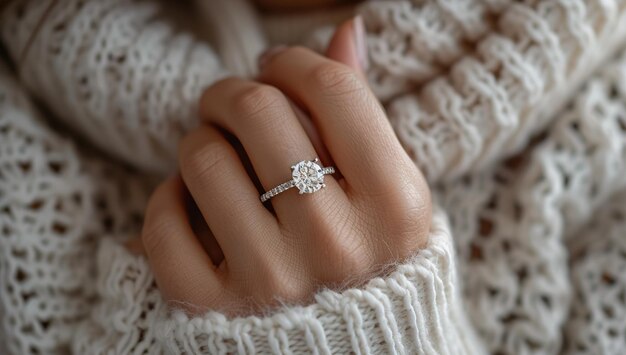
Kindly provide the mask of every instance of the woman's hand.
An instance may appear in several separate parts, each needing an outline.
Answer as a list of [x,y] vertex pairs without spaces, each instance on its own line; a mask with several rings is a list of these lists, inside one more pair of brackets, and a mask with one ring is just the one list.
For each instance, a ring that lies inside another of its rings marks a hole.
[[[182,141],[179,152],[181,176],[168,180],[157,189],[148,206],[142,240],[158,284],[166,299],[201,307],[236,315],[245,309],[266,307],[279,301],[296,302],[307,300],[321,287],[340,284],[368,275],[378,267],[405,258],[425,244],[430,225],[431,204],[429,190],[421,174],[399,144],[382,108],[357,71],[303,48],[288,48],[266,60],[260,79],[262,83],[233,78],[221,81],[206,91],[200,104],[205,123]],[[290,167],[299,161],[315,159],[318,154],[298,119],[288,98],[310,114],[330,156],[322,165],[334,165],[342,174],[325,176],[326,187],[314,193],[301,195],[293,188],[262,204],[254,181],[257,177],[265,192],[290,179]],[[190,221],[186,186],[212,235],[201,237]],[[256,176],[251,179],[242,160],[224,132],[241,142]]]

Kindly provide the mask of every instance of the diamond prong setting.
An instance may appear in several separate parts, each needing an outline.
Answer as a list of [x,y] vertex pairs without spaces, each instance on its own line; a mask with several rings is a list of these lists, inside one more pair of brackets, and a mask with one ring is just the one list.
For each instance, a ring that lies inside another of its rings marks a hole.
[[312,161],[302,161],[296,164],[292,169],[292,178],[296,186],[301,194],[315,192],[321,189],[324,184],[324,175],[318,161],[320,160],[316,159]]
[[264,202],[281,193],[293,187],[297,187],[299,194],[310,194],[326,187],[324,179],[324,175],[333,174],[335,171],[334,167],[322,167],[321,162],[318,157],[317,159],[303,161],[291,166],[292,174],[291,172],[292,179],[266,192],[260,196],[260,200]]

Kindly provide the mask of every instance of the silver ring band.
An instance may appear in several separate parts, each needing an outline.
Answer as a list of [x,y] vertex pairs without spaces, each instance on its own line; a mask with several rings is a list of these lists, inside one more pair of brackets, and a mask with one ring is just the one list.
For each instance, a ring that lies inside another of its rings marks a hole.
[[277,186],[261,195],[260,198],[261,202],[265,202],[275,196],[294,187],[298,188],[300,194],[315,192],[326,186],[324,182],[324,175],[332,174],[336,172],[334,167],[322,167],[320,162],[317,158],[314,160],[302,161],[292,166],[292,179]]

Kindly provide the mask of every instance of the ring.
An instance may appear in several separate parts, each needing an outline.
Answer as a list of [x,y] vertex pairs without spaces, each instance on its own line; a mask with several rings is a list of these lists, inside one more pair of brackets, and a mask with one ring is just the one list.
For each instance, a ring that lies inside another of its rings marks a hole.
[[292,172],[292,179],[277,186],[261,195],[260,199],[262,203],[281,193],[293,187],[297,187],[300,194],[315,192],[326,186],[324,182],[324,175],[335,173],[335,167],[322,167],[318,157],[314,160],[305,160],[291,166]]

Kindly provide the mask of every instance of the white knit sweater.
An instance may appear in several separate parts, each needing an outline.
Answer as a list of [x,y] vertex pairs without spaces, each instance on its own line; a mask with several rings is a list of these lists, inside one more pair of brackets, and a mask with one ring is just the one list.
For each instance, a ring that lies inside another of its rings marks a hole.
[[245,0],[198,0],[198,11],[177,8],[160,11],[158,3],[128,0],[16,0],[0,8],[0,34],[8,62],[0,65],[0,354],[287,353],[342,354],[484,354],[622,354],[626,348],[626,158],[626,52],[619,53],[619,46],[626,43],[626,3],[619,0],[405,0],[365,2],[353,10],[364,16],[371,65],[367,75],[405,147],[430,180],[437,203],[429,245],[412,258],[359,288],[320,291],[313,304],[287,305],[262,316],[230,319],[214,311],[192,319],[163,303],[144,257],[130,255],[120,244],[140,231],[144,203],[161,175],[174,169],[177,140],[197,124],[196,103],[202,89],[225,75],[253,76],[257,54],[273,42],[292,41],[321,49],[331,32],[328,25],[346,16],[346,10],[293,18],[257,14]]

